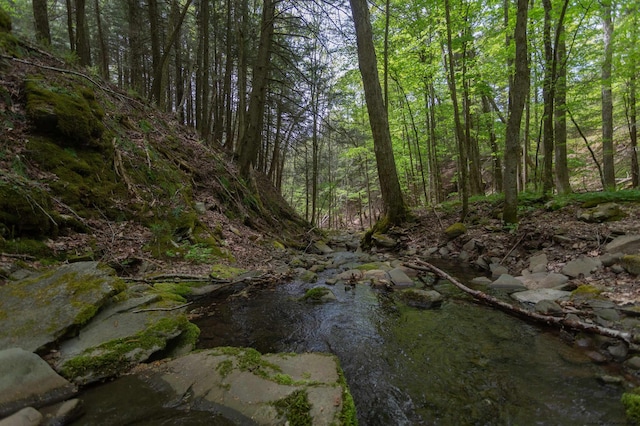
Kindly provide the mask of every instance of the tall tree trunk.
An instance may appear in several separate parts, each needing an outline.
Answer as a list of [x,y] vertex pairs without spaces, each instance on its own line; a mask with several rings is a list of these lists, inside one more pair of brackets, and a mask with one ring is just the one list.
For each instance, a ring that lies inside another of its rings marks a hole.
[[251,169],[257,158],[258,151],[261,145],[261,134],[263,122],[270,63],[272,42],[274,31],[275,7],[275,0],[264,0],[259,44],[257,56],[253,72],[252,88],[249,105],[247,127],[239,146],[239,153],[238,162],[241,175],[248,180]]
[[505,203],[503,213],[503,220],[507,223],[518,223],[517,209],[518,157],[520,149],[519,136],[522,116],[530,82],[527,47],[527,26],[528,0],[518,0],[517,4],[516,25],[514,32],[515,50],[515,71],[509,97],[509,115],[506,132],[505,143],[505,160],[504,183]]
[[554,108],[554,86],[555,75],[553,71],[555,60],[551,35],[552,17],[551,19],[552,4],[551,0],[542,0],[544,8],[544,27],[543,31],[544,49],[544,65],[543,102],[544,103],[542,145],[543,156],[542,179],[542,189],[544,194],[548,194],[552,192],[554,184],[553,175],[554,132],[553,130],[554,116],[553,112]]
[[636,61],[634,57],[629,86],[629,129],[631,145],[631,164],[632,186],[635,188],[640,188],[640,171],[638,161],[638,154],[637,109],[637,98],[636,94],[637,88],[637,79],[635,70],[636,66]]
[[76,44],[80,65],[85,66],[91,66],[91,53],[89,33],[86,17],[86,0],[76,0],[76,33],[77,39]]
[[468,161],[467,150],[468,146],[465,142],[465,133],[460,115],[457,94],[457,87],[455,73],[455,64],[453,50],[452,33],[449,1],[445,0],[445,11],[447,38],[447,53],[448,75],[447,77],[450,95],[453,104],[456,135],[458,150],[458,184],[462,202],[461,221],[464,221],[468,213],[468,201],[469,197],[468,182]]
[[150,92],[150,99],[156,101],[158,105],[160,105],[161,91],[161,85],[155,82],[158,77],[158,70],[161,70],[160,64],[161,56],[161,38],[162,36],[160,28],[158,6],[158,0],[148,0],[148,15],[150,31],[149,38],[150,38],[153,76],[152,88]]
[[368,113],[374,144],[374,148],[387,225],[398,224],[405,220],[407,214],[398,178],[389,128],[387,111],[385,107],[378,74],[377,63],[369,12],[366,0],[350,0],[352,14],[355,25],[359,66],[362,77]]
[[72,0],[66,0],[67,24],[67,29],[69,40],[69,47],[71,51],[76,51],[76,38],[74,28],[74,10]]
[[612,59],[613,53],[612,40],[613,28],[611,0],[602,0],[603,42],[603,47],[604,55],[602,63],[601,75],[602,93],[602,134],[603,156],[604,189],[610,191],[616,189],[614,162],[613,125],[613,107],[612,84]]
[[128,8],[128,21],[129,57],[130,66],[129,69],[130,76],[129,76],[131,87],[139,94],[144,94],[142,61],[143,55],[142,51],[141,30],[141,10],[139,0],[127,0]]
[[[236,119],[237,123],[236,126],[238,130],[237,140],[240,141],[244,139],[244,133],[246,129],[246,122],[247,110],[246,106],[247,92],[247,43],[248,21],[248,7],[247,0],[239,0],[240,21],[237,27],[238,59],[238,66],[237,89],[238,103],[236,111],[237,116]],[[240,148],[239,143],[236,147],[238,154]]]
[[[175,99],[176,111],[179,123],[184,124],[185,122],[184,105],[184,89],[185,87],[182,54],[182,45],[180,32],[179,31],[174,43],[174,67],[175,89]],[[175,23],[179,14],[180,13],[178,1],[174,0],[172,4],[171,14]]]
[[564,33],[564,26],[560,25],[558,29],[560,32],[558,45],[555,54],[555,59],[558,66],[556,80],[554,120],[555,170],[555,175],[556,187],[559,194],[567,194],[571,192],[571,188],[569,180],[569,174],[567,158],[567,140],[566,107],[567,73],[566,62],[566,45]]
[[51,35],[50,31],[49,22],[47,0],[32,0],[32,9],[35,23],[35,27],[36,37],[39,42],[49,45],[51,44]]
[[98,42],[99,46],[99,65],[100,75],[105,79],[109,80],[109,61],[110,57],[109,53],[108,44],[104,31],[101,11],[100,4],[100,0],[95,0],[94,5],[97,29]]
[[210,84],[209,80],[210,70],[210,36],[209,25],[210,19],[209,4],[209,0],[200,0],[200,8],[198,16],[198,53],[197,57],[198,65],[196,72],[196,127],[206,141],[209,139],[208,129]]
[[[503,189],[502,161],[500,160],[500,156],[498,152],[498,147],[496,134],[494,125],[493,124],[493,118],[490,118],[487,123],[491,150],[492,154],[492,164],[493,188],[495,192],[501,193]],[[487,95],[482,96],[483,113],[491,117],[493,115],[489,99]],[[509,81],[513,81],[511,77]]]

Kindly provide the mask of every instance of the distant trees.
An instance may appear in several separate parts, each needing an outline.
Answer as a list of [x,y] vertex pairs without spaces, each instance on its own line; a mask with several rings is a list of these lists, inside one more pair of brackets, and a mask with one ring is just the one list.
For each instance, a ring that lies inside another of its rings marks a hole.
[[[375,7],[363,0],[325,0],[320,4],[297,0],[227,0],[214,2],[195,0],[0,1],[13,14],[16,29],[55,48],[74,51],[77,61],[135,96],[153,101],[161,110],[174,113],[179,122],[199,129],[204,143],[219,146],[237,162],[245,178],[254,170],[263,174],[316,226],[369,225],[388,213],[401,221],[407,207],[422,207],[448,200],[461,201],[462,218],[474,218],[466,203],[470,196],[504,192],[506,222],[517,221],[517,193],[534,190],[549,195],[585,189],[639,187],[637,135],[638,2],[547,0],[525,4],[520,0],[386,0]],[[368,21],[370,41],[364,51],[361,32]],[[593,172],[602,169],[602,184]],[[349,17],[356,18],[356,33]]]

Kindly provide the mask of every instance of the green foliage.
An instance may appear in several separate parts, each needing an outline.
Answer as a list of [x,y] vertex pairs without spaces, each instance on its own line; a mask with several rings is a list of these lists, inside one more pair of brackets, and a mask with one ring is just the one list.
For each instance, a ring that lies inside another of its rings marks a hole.
[[10,15],[2,8],[0,8],[0,32],[5,33],[10,33],[12,28],[11,19]]
[[627,418],[631,423],[636,425],[640,424],[640,389],[636,389],[632,392],[628,392],[623,394],[621,398],[621,401],[625,407]]
[[24,236],[39,237],[56,234],[58,229],[57,225],[53,218],[52,200],[47,192],[42,188],[21,179],[10,181],[0,180],[0,237],[13,238]]
[[330,292],[330,290],[325,287],[314,287],[314,288],[307,290],[302,298],[302,300],[309,301],[318,301],[324,296]]

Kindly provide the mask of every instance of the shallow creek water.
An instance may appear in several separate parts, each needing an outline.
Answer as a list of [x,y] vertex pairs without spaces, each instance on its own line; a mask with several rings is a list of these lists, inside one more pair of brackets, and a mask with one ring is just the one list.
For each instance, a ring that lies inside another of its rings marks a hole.
[[[602,384],[597,377],[607,373],[603,367],[593,364],[579,349],[568,346],[552,331],[537,327],[498,311],[476,304],[447,282],[436,283],[435,288],[448,297],[443,305],[436,310],[420,310],[402,305],[389,293],[361,285],[347,291],[343,285],[327,286],[337,295],[337,301],[321,304],[309,304],[299,300],[309,288],[322,285],[332,272],[327,270],[316,284],[292,282],[252,294],[250,298],[239,297],[226,300],[220,296],[203,299],[197,303],[209,313],[194,322],[202,329],[198,348],[222,346],[249,346],[263,353],[320,351],[333,353],[339,358],[356,404],[360,425],[533,425],[625,424],[624,411],[620,401],[622,387]],[[201,413],[166,412],[160,424],[200,424]],[[86,407],[91,412],[93,403],[101,398],[98,387]],[[128,424],[154,424],[129,418]],[[464,282],[464,271],[451,271]]]

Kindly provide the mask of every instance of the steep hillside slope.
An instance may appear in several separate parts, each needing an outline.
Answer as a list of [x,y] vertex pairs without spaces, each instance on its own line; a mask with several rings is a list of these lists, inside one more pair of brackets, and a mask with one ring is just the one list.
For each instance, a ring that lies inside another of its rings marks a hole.
[[5,260],[20,258],[27,261],[92,259],[105,261],[120,270],[144,264],[193,270],[199,264],[222,262],[253,266],[268,257],[275,243],[295,244],[295,237],[304,231],[305,224],[264,180],[257,176],[253,191],[237,177],[234,164],[223,153],[203,144],[192,130],[179,125],[173,117],[160,113],[140,100],[81,70],[72,68],[52,55],[11,35],[3,17],[0,34],[0,246]]

